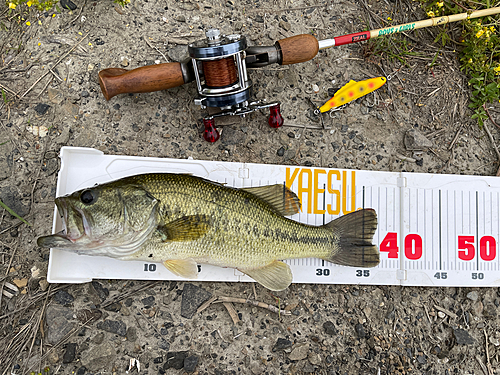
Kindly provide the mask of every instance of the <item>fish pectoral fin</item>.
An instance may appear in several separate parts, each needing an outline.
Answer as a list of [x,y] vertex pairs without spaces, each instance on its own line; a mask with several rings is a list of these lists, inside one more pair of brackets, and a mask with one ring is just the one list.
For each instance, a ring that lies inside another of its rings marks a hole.
[[270,185],[248,188],[243,188],[241,189],[254,195],[268,203],[271,206],[280,214],[284,216],[293,215],[299,212],[301,207],[301,202],[297,195],[284,185],[282,184],[276,184],[274,185]]
[[174,241],[192,241],[200,238],[207,233],[211,225],[210,218],[205,215],[193,215],[189,216],[185,216],[166,224],[157,226],[157,231],[161,234],[163,242]]
[[163,262],[164,266],[170,271],[176,275],[186,278],[191,279],[196,279],[198,275],[198,270],[197,263],[192,259],[178,259],[176,260],[168,260]]
[[238,270],[244,273],[265,287],[273,291],[280,291],[286,289],[291,284],[293,277],[290,267],[284,262],[276,260],[270,264],[261,268],[251,269],[244,269],[238,268]]

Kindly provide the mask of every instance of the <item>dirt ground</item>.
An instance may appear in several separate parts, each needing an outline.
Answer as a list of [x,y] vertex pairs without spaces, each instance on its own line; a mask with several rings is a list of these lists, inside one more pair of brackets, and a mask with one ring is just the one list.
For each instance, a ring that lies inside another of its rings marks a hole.
[[[216,120],[223,137],[213,145],[203,141],[201,119],[206,113],[192,103],[197,91],[193,83],[157,93],[120,95],[107,102],[101,94],[96,73],[107,67],[135,68],[160,62],[179,61],[186,53],[188,43],[203,38],[205,29],[216,26],[225,34],[244,33],[253,45],[271,45],[278,39],[313,31],[319,40],[376,27],[391,18],[395,24],[426,18],[416,2],[393,0],[342,1],[282,0],[172,1],[134,0],[123,10],[108,0],[82,1],[74,11],[30,13],[31,27],[8,14],[6,5],[0,6],[0,83],[5,95],[0,107],[0,199],[32,225],[25,225],[1,209],[0,226],[0,282],[17,283],[19,291],[15,296],[2,296],[0,304],[0,374],[125,374],[133,358],[140,362],[129,373],[152,374],[198,373],[203,374],[500,374],[499,292],[497,288],[438,288],[295,284],[274,296],[258,285],[227,283],[211,283],[99,281],[81,285],[48,285],[45,278],[49,252],[36,246],[36,238],[51,231],[60,146],[90,146],[110,154],[234,161],[393,171],[482,175],[496,175],[498,158],[486,132],[478,127],[467,108],[470,91],[453,49],[432,44],[438,30],[427,29],[407,35],[409,53],[391,61],[386,53],[373,54],[374,44],[364,43],[322,50],[312,61],[283,67],[276,65],[250,71],[256,99],[281,100],[285,126],[276,130],[267,126],[267,112],[256,112],[244,118],[232,117]],[[321,126],[309,100],[321,105],[328,97],[328,89],[337,88],[352,79],[359,80],[381,75],[390,78],[384,88],[323,119],[327,130],[313,128]],[[211,295],[249,297],[276,306],[276,296],[290,317],[245,304],[234,304],[234,321],[223,304],[215,304],[189,317]],[[415,129],[432,143],[426,151],[416,154],[406,149],[403,139],[409,129]],[[499,103],[489,110],[500,124]],[[498,141],[498,129],[488,122],[493,137]],[[394,50],[399,42],[391,38],[387,45]],[[459,34],[459,24],[451,26]]]

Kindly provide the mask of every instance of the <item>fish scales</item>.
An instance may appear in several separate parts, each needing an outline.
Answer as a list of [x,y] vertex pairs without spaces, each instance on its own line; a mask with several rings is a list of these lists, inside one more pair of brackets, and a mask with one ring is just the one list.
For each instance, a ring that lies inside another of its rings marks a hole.
[[150,242],[143,250],[126,259],[154,260],[161,261],[167,259],[181,259],[189,257],[202,262],[229,267],[254,268],[278,259],[313,257],[326,257],[331,251],[331,245],[335,238],[334,234],[324,229],[299,223],[279,215],[264,201],[245,191],[227,187],[198,178],[185,175],[161,175],[157,179],[153,174],[137,178],[136,182],[145,187],[160,203],[159,211],[161,220],[172,221],[185,216],[198,215],[207,215],[213,219],[212,228],[200,239],[188,242],[175,242],[167,244],[157,237],[157,241]]

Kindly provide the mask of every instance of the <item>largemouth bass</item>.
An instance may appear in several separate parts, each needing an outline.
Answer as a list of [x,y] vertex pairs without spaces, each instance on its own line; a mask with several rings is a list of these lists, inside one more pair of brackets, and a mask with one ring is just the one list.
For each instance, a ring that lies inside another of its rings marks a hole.
[[371,209],[364,209],[345,215],[323,226],[313,226],[300,223],[285,217],[300,212],[300,202],[297,195],[283,185],[275,185],[236,189],[190,175],[189,174],[145,174],[125,178],[86,189],[54,199],[66,230],[56,234],[38,238],[38,246],[62,249],[86,255],[106,256],[124,260],[141,260],[151,262],[162,262],[168,270],[179,276],[192,279],[197,277],[197,263],[204,263],[224,267],[236,268],[267,288],[276,291],[286,289],[293,279],[290,267],[281,260],[296,258],[316,257],[337,264],[356,267],[373,267],[379,264],[379,250],[371,242],[377,226],[376,212]]

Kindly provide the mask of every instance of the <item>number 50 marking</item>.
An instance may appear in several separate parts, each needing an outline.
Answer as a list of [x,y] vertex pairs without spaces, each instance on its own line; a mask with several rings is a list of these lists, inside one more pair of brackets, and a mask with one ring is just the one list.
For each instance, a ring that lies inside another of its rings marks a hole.
[[[412,260],[417,260],[422,257],[423,249],[423,244],[421,236],[413,233],[405,236],[404,247],[404,253],[406,258]],[[398,258],[398,254],[399,250],[398,243],[397,232],[388,232],[384,239],[380,245],[380,252],[388,252],[388,258]]]
[[[475,236],[471,235],[466,236],[458,236],[458,255],[459,259],[467,261],[474,259],[476,251],[474,246],[475,240]],[[490,261],[495,259],[496,255],[496,241],[494,237],[490,236],[484,236],[480,238],[479,245],[479,255],[482,260],[486,261]]]

